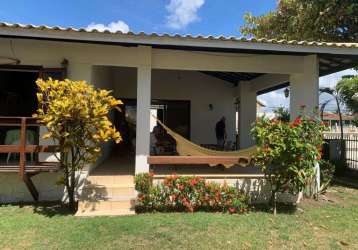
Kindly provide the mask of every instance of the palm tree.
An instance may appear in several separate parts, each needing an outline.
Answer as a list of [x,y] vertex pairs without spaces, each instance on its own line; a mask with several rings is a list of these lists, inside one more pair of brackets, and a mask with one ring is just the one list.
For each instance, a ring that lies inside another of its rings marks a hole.
[[340,146],[339,144],[340,152],[340,159],[343,164],[345,158],[344,137],[343,124],[341,104],[343,104],[342,100],[341,99],[339,91],[335,88],[323,87],[325,88],[320,88],[320,94],[327,94],[331,96],[332,98],[324,102],[321,106],[321,119],[323,119],[324,108],[325,109],[327,105],[327,104],[333,101],[336,103],[337,108],[337,112],[339,116],[340,132]]

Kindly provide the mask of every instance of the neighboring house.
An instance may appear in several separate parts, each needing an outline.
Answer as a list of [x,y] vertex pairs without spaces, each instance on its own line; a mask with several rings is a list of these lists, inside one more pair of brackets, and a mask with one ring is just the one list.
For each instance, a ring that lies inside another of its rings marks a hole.
[[[79,178],[86,183],[79,200],[89,199],[90,203],[80,203],[80,209],[105,207],[125,209],[123,194],[127,191],[134,195],[132,180],[135,173],[148,172],[150,167],[147,162],[150,151],[150,134],[151,125],[150,112],[154,113],[170,127],[198,144],[216,144],[214,125],[222,116],[226,116],[226,128],[229,140],[235,141],[237,125],[240,134],[238,143],[241,149],[255,144],[250,135],[251,124],[256,121],[257,109],[256,95],[290,85],[290,112],[293,117],[298,114],[300,105],[305,104],[309,110],[318,107],[319,77],[358,65],[358,43],[330,43],[258,39],[251,40],[229,37],[163,35],[155,34],[88,31],[80,29],[1,23],[0,28],[0,57],[4,63],[0,68],[0,82],[2,99],[1,116],[30,116],[36,107],[34,80],[38,77],[62,78],[64,74],[72,80],[85,80],[97,87],[113,90],[113,95],[124,100],[123,114],[113,114],[113,120],[125,137],[129,153],[118,153],[119,148],[110,143],[103,146],[104,152],[97,164],[84,170]],[[26,162],[21,169],[14,163],[11,169],[6,163],[7,154],[3,154],[0,169],[0,201],[5,202],[32,199],[26,187],[14,172],[18,172],[29,188],[31,177],[43,170],[40,166],[31,173],[27,171],[30,167]],[[212,179],[227,180],[232,184],[245,177],[248,186],[259,183],[262,176],[257,169],[237,167],[225,170],[203,166],[163,167],[154,168],[158,179],[173,172],[180,174],[198,174]],[[31,179],[41,200],[62,199],[64,189],[54,185],[61,173],[40,173]],[[93,185],[103,185],[108,182],[104,189],[89,190],[88,181]],[[46,143],[40,138],[43,128],[39,130],[33,129],[40,144]],[[236,125],[236,100],[240,101],[239,109],[240,117]],[[46,154],[41,152],[35,158],[46,159]],[[5,137],[7,129],[2,126],[1,139]],[[3,122],[14,125],[15,121],[4,118]],[[20,148],[16,146],[6,149],[15,152]],[[101,203],[98,193],[104,197]],[[128,120],[122,125],[123,117]],[[5,153],[4,146],[0,148]]]
[[[335,113],[324,112],[323,114],[323,118],[322,120],[326,123],[329,128],[329,132],[340,132],[340,121],[339,114]],[[358,132],[358,128],[354,125],[353,120],[355,119],[354,116],[345,114],[342,114],[343,129],[345,133],[354,132]]]

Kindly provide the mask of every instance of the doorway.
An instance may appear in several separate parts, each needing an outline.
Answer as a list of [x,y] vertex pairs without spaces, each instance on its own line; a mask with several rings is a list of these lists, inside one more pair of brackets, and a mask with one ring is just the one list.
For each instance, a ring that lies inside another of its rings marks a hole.
[[[0,66],[0,117],[4,118],[2,124],[0,127],[0,144],[5,145],[15,145],[19,144],[20,132],[20,119],[14,119],[7,121],[6,119],[10,117],[32,117],[38,106],[37,97],[36,95],[37,91],[36,80],[40,77],[44,79],[51,77],[54,79],[63,79],[64,77],[65,70],[61,68],[51,69],[46,69],[36,66],[24,66]],[[28,126],[26,129],[26,144],[37,145],[39,142],[39,126]],[[16,154],[5,153],[0,155],[0,161],[4,161],[6,158],[6,164],[8,164],[10,160],[16,160]],[[33,158],[37,159],[39,157],[35,154]]]
[[[153,116],[150,117],[150,132],[152,133],[155,128],[158,124],[155,117],[172,129],[172,130],[190,140],[191,133],[190,120],[190,101],[180,100],[167,100],[153,99],[151,105],[150,111]],[[122,143],[118,145],[119,151],[122,151],[135,153],[136,131],[136,99],[119,98],[123,103],[122,112],[116,112],[114,123],[116,128],[121,134],[123,141]],[[169,145],[167,154],[175,154],[175,145]],[[170,138],[164,137],[173,144],[176,142]]]

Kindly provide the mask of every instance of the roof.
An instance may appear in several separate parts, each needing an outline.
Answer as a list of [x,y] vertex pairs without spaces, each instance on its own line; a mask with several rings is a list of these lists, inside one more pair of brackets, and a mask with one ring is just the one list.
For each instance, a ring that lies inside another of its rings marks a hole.
[[[282,39],[271,39],[261,38],[261,39],[230,36],[231,37],[221,36],[213,36],[211,35],[207,36],[186,34],[188,35],[173,34],[175,35],[168,34],[150,33],[150,34],[142,32],[135,33],[133,32],[124,33],[120,31],[112,32],[108,30],[100,31],[95,29],[89,30],[85,28],[64,27],[56,26],[39,25],[14,23],[0,22],[0,30],[7,28],[19,30],[49,31],[71,33],[78,33],[98,35],[116,35],[119,39],[120,37],[145,38],[166,38],[181,41],[186,40],[209,41],[235,42],[240,43],[265,44],[270,44],[285,45],[307,47],[320,47],[343,48],[358,48],[358,43],[327,42],[309,41],[286,40]],[[34,38],[37,34],[32,34]],[[0,32],[1,35],[5,33]]]
[[[339,114],[324,112],[323,115],[323,120],[339,120]],[[350,115],[342,114],[342,120],[354,120],[354,116]]]
[[[83,28],[53,26],[13,23],[15,24],[0,22],[0,37],[63,41],[89,43],[114,44],[118,44],[122,46],[130,46],[147,45],[155,48],[200,51],[241,53],[264,54],[274,54],[303,55],[316,54],[319,56],[320,70],[320,76],[322,76],[357,66],[358,64],[358,43],[323,42],[311,41],[303,41],[276,39],[263,39],[237,37],[190,35],[147,33],[142,32],[136,33],[132,32],[124,33],[120,31],[114,32],[106,31],[90,30]],[[204,73],[231,83],[235,85],[242,80],[251,80],[263,74],[257,73],[235,72],[202,72]]]

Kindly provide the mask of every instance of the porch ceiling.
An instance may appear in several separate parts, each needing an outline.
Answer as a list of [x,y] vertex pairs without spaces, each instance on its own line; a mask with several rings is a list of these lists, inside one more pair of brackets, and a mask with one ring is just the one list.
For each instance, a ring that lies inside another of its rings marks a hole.
[[215,77],[222,80],[226,81],[233,84],[235,86],[237,86],[240,81],[249,81],[255,79],[255,78],[260,76],[264,74],[260,73],[248,73],[228,72],[224,72],[204,71],[200,71],[200,72],[210,76]]
[[[358,66],[358,56],[348,56],[326,55],[319,55],[319,72],[320,76],[323,76]],[[213,77],[223,80],[232,84],[237,87],[240,81],[250,81],[265,74],[261,73],[256,73],[234,72],[226,72],[204,71],[200,71],[200,72]],[[286,82],[288,83],[281,84],[272,88],[266,89],[260,92],[259,94],[263,94],[274,90],[288,86],[290,82]]]

